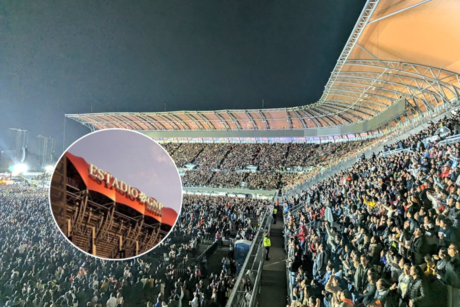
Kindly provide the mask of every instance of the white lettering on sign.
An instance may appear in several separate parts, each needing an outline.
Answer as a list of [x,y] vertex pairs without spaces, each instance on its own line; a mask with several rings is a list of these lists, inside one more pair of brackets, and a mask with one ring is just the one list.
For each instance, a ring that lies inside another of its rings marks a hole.
[[148,210],[151,211],[160,216],[162,215],[162,211],[163,205],[153,198],[145,195],[146,194],[122,181],[114,177],[109,173],[97,168],[94,164],[89,164],[89,177],[93,180],[100,184],[103,183],[105,184],[107,188],[116,189],[119,193],[132,200],[136,200],[145,205]]

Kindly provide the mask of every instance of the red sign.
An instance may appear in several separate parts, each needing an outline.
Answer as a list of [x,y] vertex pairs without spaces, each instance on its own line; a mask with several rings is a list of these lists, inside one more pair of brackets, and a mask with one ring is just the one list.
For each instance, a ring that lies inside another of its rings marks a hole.
[[143,214],[154,218],[160,222],[173,227],[177,217],[177,212],[170,208],[165,207],[152,197],[148,197],[143,193],[137,189],[115,178],[108,173],[91,164],[89,164],[82,158],[67,152],[66,155],[67,159],[74,165],[88,189],[102,194],[116,202],[130,207]]

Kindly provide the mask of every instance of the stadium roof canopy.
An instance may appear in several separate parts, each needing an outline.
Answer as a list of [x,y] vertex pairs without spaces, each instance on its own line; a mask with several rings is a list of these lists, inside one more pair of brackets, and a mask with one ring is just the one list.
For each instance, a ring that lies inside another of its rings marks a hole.
[[352,125],[359,122],[365,122],[393,105],[402,97],[405,101],[405,109],[394,117],[385,120],[394,124],[408,120],[434,108],[453,101],[458,101],[460,90],[460,17],[460,0],[368,0],[341,54],[319,101],[309,105],[289,108],[238,110],[160,112],[152,113],[112,113],[74,114],[66,116],[79,122],[93,130],[108,128],[122,128],[148,132],[162,132],[166,135],[170,132],[193,132],[204,137],[217,131],[234,133],[251,132],[262,135],[289,135],[288,131],[294,132],[335,126]]

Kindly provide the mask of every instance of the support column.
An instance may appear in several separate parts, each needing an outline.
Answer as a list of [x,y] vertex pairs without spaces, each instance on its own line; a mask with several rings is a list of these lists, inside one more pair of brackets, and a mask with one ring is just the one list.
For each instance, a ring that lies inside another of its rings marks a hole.
[[92,251],[92,255],[93,255],[97,256],[96,243],[95,241],[96,237],[96,232],[95,227],[91,227],[91,241]]
[[67,233],[64,234],[73,242],[71,236],[72,231],[71,220],[69,219],[67,219]]
[[119,248],[118,253],[120,257],[121,258],[125,258],[126,256],[124,250],[123,243],[124,245],[123,238],[120,234],[119,239]]

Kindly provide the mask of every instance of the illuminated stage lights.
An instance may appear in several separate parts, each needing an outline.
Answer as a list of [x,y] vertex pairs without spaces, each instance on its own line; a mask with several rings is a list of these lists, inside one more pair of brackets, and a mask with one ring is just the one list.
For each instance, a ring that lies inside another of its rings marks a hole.
[[146,205],[146,209],[162,217],[162,211],[163,205],[153,198],[147,196],[142,192],[137,189],[114,177],[109,173],[102,170],[98,168],[93,164],[89,164],[89,177],[94,180],[100,183],[104,182],[107,188],[114,188],[120,193],[131,199],[136,200],[136,199],[141,203]]

